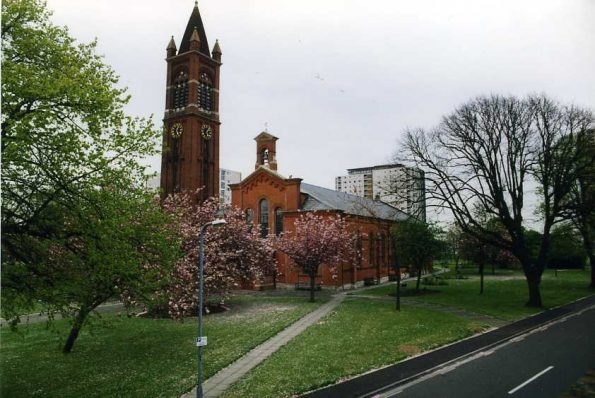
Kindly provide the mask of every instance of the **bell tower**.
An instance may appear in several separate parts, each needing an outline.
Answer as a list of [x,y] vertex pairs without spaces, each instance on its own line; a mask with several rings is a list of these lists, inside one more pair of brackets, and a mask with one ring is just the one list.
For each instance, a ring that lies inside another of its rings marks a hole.
[[279,139],[265,131],[261,133],[253,139],[256,141],[256,160],[255,169],[258,169],[261,165],[275,171],[277,171],[276,146],[276,141]]
[[166,49],[167,53],[166,101],[165,105],[161,177],[160,185],[162,197],[175,192],[192,191],[202,188],[197,198],[201,202],[210,197],[218,195],[219,175],[219,134],[220,129],[219,108],[219,89],[221,58],[222,53],[218,41],[210,52],[202,19],[196,2],[178,50],[173,35]]

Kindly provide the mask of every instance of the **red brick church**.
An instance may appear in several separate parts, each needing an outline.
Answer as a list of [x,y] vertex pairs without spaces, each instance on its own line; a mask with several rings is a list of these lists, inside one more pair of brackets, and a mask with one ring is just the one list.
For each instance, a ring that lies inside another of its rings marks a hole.
[[[364,279],[383,280],[389,276],[391,260],[389,237],[390,229],[393,224],[408,217],[405,213],[385,203],[304,183],[301,178],[286,178],[277,172],[276,137],[264,131],[256,137],[256,158],[255,171],[239,183],[232,186],[232,205],[242,209],[248,222],[258,229],[263,237],[292,230],[295,220],[302,212],[311,211],[331,215],[338,214],[345,218],[350,229],[358,235],[358,245],[363,257],[339,268],[337,277],[333,278],[327,267],[322,267],[317,281],[325,286],[350,286],[363,283]],[[218,43],[210,50],[198,7],[195,5],[178,50],[173,37],[167,48],[167,83],[165,108],[161,181],[161,190],[163,195],[184,190],[193,190],[204,187],[199,201],[218,194],[219,156],[219,81],[221,61],[221,50]],[[279,283],[295,284],[302,278],[298,270],[294,269],[285,255],[278,253]]]
[[[232,193],[232,205],[241,208],[246,215],[247,221],[259,229],[261,236],[291,231],[295,221],[303,212],[312,211],[330,216],[339,214],[347,221],[349,229],[358,235],[358,246],[362,253],[362,258],[339,267],[337,277],[333,278],[327,267],[320,267],[319,282],[326,286],[349,286],[361,283],[366,279],[381,280],[387,278],[390,271],[391,253],[389,242],[390,227],[396,222],[407,218],[406,214],[385,203],[305,183],[299,178],[287,178],[277,173],[276,137],[264,131],[256,137],[256,158],[255,171],[238,184],[231,185]],[[291,261],[283,254],[278,253],[277,258],[280,275],[279,282],[293,284],[307,278],[291,265]]]

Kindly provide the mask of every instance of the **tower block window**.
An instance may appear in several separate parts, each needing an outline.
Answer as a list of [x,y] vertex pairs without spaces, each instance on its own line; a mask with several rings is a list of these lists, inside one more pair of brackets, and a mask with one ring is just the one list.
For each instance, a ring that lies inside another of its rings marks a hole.
[[174,83],[174,90],[172,100],[172,109],[180,109],[185,108],[188,102],[188,77],[186,73],[180,72]]
[[269,221],[268,206],[268,202],[265,198],[260,201],[259,211],[260,209],[260,231],[261,237],[265,238],[266,237],[268,236],[268,225]]
[[198,107],[203,110],[212,111],[213,96],[213,92],[212,83],[209,77],[206,73],[202,73],[198,85],[198,96],[197,94],[198,102]]

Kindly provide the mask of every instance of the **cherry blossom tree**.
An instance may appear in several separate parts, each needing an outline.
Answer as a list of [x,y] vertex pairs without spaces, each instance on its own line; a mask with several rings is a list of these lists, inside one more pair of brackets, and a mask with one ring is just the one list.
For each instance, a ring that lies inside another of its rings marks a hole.
[[[225,208],[223,216],[227,223],[219,227],[207,229],[205,241],[204,293],[206,298],[213,297],[225,298],[233,288],[239,287],[242,283],[255,281],[272,272],[275,267],[274,249],[270,240],[260,238],[258,231],[248,226],[240,209]],[[200,204],[196,203],[195,196],[189,193],[172,194],[162,202],[164,209],[175,216],[178,228],[182,236],[182,250],[185,255],[175,264],[171,284],[165,291],[157,292],[153,304],[162,309],[166,308],[174,319],[195,314],[198,306],[198,261],[199,253],[197,237],[201,226],[219,217],[219,202],[214,197]]]
[[307,212],[299,216],[294,225],[296,230],[283,233],[277,242],[277,247],[284,253],[305,273],[310,277],[310,301],[314,302],[315,280],[320,264],[326,264],[334,275],[338,265],[359,255],[356,249],[356,236],[348,231],[346,223],[340,216],[327,216],[311,212]]

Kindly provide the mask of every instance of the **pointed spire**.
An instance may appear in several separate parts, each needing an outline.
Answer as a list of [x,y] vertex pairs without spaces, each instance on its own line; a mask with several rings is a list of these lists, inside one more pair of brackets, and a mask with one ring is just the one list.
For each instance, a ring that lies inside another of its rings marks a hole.
[[220,61],[221,59],[222,52],[219,44],[218,39],[217,39],[212,52],[212,56],[215,60]]
[[167,57],[175,56],[176,54],[177,48],[175,42],[173,34],[166,49],[167,51]]
[[197,29],[196,25],[190,38],[190,47],[189,45],[190,50],[199,50],[200,48],[200,38]]
[[207,38],[202,20],[200,14],[197,3],[196,2],[190,17],[181,42],[178,53],[181,54],[191,50],[191,41],[196,29],[200,44],[197,50],[204,54],[208,56],[210,55],[210,49],[208,43]]

